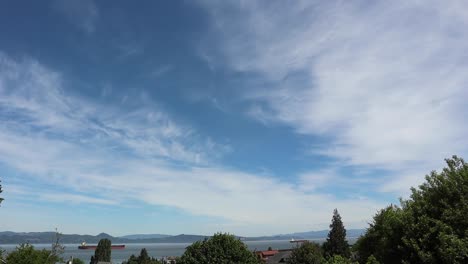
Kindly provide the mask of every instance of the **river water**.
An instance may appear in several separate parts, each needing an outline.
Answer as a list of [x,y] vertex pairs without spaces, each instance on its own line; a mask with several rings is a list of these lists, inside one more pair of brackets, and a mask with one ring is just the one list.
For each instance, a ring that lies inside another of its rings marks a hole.
[[[138,256],[142,248],[146,248],[149,255],[158,259],[167,256],[178,256],[182,255],[186,247],[192,243],[132,243],[126,245],[125,249],[119,250],[112,250],[112,262],[115,264],[120,264],[127,259],[133,254]],[[246,241],[244,242],[250,250],[265,250],[271,247],[274,249],[289,249],[296,245],[284,240],[274,240],[270,241]],[[75,258],[79,258],[89,264],[90,257],[94,254],[94,250],[78,250],[78,244],[65,244],[65,251],[63,255],[63,259],[69,259],[71,255]],[[0,245],[0,248],[6,251],[7,253],[13,251],[17,245],[9,245]],[[33,244],[36,249],[51,249],[51,244]],[[320,239],[315,242],[321,242],[324,240]]]

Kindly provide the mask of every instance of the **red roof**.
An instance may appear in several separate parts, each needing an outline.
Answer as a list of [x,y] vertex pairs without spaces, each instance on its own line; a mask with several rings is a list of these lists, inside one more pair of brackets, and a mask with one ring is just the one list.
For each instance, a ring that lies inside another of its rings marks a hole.
[[269,250],[265,251],[260,251],[256,252],[259,253],[263,256],[261,257],[266,257],[273,256],[279,252],[278,250]]

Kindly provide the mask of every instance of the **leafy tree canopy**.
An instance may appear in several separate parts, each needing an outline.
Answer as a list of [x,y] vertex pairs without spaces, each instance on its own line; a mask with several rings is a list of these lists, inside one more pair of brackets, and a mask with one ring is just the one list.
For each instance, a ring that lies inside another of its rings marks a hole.
[[366,264],[380,264],[377,260],[373,255],[370,255],[367,259]]
[[404,234],[404,227],[403,210],[395,205],[391,205],[386,208],[381,210],[374,216],[373,221],[367,230],[365,235],[359,238],[354,247],[359,252],[358,257],[360,263],[365,263],[371,255],[373,259],[386,260],[386,263],[401,263],[404,252],[402,248],[403,246],[402,238]]
[[9,264],[54,264],[61,260],[56,256],[52,255],[50,251],[44,249],[42,250],[36,250],[32,245],[28,244],[22,244],[16,248],[16,250],[8,254],[6,258],[6,263]]
[[243,243],[233,235],[217,233],[211,238],[196,242],[189,246],[181,257],[180,259],[180,263],[185,264],[233,264],[237,263],[248,264],[255,264],[259,263],[255,255],[249,251],[245,244]]
[[123,262],[123,264],[158,264],[162,263],[154,258],[150,257],[149,256],[145,247],[141,251],[139,256],[137,258],[135,255],[131,255],[129,259],[128,260]]
[[405,232],[403,238],[403,242],[409,253],[409,257],[405,260],[412,263],[468,263],[468,164],[462,159],[454,155],[451,159],[446,159],[447,167],[443,169],[440,174],[433,170],[426,178],[426,182],[417,188],[411,188],[412,193],[410,199],[402,202],[404,213]]
[[334,256],[329,258],[325,263],[326,264],[357,264],[357,262],[354,262],[347,258],[339,255],[334,255]]
[[85,264],[85,262],[80,259],[73,259],[72,264]]
[[300,246],[295,248],[291,254],[290,258],[289,258],[287,263],[290,264],[317,264],[324,263],[325,261],[322,254],[322,250],[320,246],[316,243],[309,242],[305,242]]
[[447,166],[439,173],[432,171],[426,178],[426,182],[416,188],[411,189],[410,199],[401,201],[401,208],[394,206],[387,207],[378,213],[364,236],[359,239],[356,246],[361,261],[372,254],[381,263],[468,263],[468,219],[467,215],[468,209],[468,164],[461,158],[455,156],[446,160]]

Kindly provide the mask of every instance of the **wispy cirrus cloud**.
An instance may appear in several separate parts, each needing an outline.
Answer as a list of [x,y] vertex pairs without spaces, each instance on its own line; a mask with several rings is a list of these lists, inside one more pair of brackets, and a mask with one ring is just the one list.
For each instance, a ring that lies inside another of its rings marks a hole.
[[7,185],[8,189],[8,193],[10,197],[16,200],[20,199],[42,201],[58,203],[65,203],[74,205],[77,204],[87,204],[110,205],[117,205],[119,201],[115,199],[104,199],[97,197],[92,197],[84,195],[54,191],[42,192],[38,192],[36,188],[31,188],[16,184]]
[[[296,183],[283,181],[268,175],[249,173],[226,167],[217,162],[217,155],[227,149],[209,139],[204,139],[191,129],[176,122],[156,106],[142,103],[136,109],[121,109],[115,106],[87,100],[68,94],[64,87],[64,77],[59,73],[43,66],[33,59],[15,60],[5,54],[0,54],[0,163],[16,171],[22,178],[11,177],[4,180],[5,185],[28,184],[28,179],[33,180],[31,184],[41,183],[45,186],[35,198],[45,202],[51,202],[95,204],[103,206],[120,206],[132,202],[175,208],[196,216],[204,216],[222,219],[218,225],[231,228],[225,231],[247,234],[268,234],[279,230],[290,231],[324,227],[328,225],[331,208],[340,207],[350,226],[363,226],[371,214],[382,205],[370,200],[355,202],[353,197],[345,199],[322,193],[305,191]],[[29,196],[16,192],[13,197],[23,196],[26,200]]]
[[468,113],[468,83],[466,59],[468,36],[463,30],[468,24],[467,5],[462,1],[437,2],[405,1],[379,1],[370,3],[366,1],[301,1],[294,4],[268,1],[262,2],[230,2],[202,1],[214,20],[214,38],[220,42],[220,51],[229,68],[236,71],[254,74],[265,83],[264,88],[249,89],[243,92],[245,98],[254,105],[246,113],[264,123],[279,122],[293,127],[298,133],[314,136],[325,136],[332,140],[312,152],[337,159],[347,165],[383,169],[393,172],[392,177],[384,180],[382,190],[404,192],[412,185],[419,183],[428,170],[441,167],[443,159],[454,154],[464,155],[468,153],[466,136],[468,129],[464,116]]
[[158,78],[166,74],[171,71],[175,68],[174,66],[170,64],[166,64],[155,68],[154,70],[149,73],[150,77],[154,78]]
[[99,10],[97,6],[93,0],[57,0],[59,1],[54,1],[52,7],[57,11],[63,15],[67,20],[75,26],[87,33],[93,33],[96,29],[96,23],[99,17]]
[[[5,129],[20,131],[29,135],[34,139],[38,135],[65,139],[65,141],[78,142],[84,145],[92,143],[101,146],[129,151],[143,155],[151,154],[156,157],[200,163],[205,156],[201,151],[202,146],[192,145],[189,150],[183,142],[194,136],[190,128],[185,128],[174,123],[171,118],[151,102],[141,102],[138,108],[121,110],[117,107],[101,105],[66,95],[62,87],[62,78],[59,73],[47,69],[35,61],[28,59],[18,62],[11,59],[2,53],[0,69],[2,73],[0,80],[0,107],[5,114],[1,116]],[[209,144],[211,151],[218,146],[215,144]]]

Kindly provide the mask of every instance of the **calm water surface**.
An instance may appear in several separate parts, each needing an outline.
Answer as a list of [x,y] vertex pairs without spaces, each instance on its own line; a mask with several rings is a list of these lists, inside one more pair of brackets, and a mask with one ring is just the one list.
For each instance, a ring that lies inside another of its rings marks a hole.
[[[132,254],[139,255],[141,249],[146,248],[149,255],[158,258],[166,256],[178,256],[182,255],[186,247],[192,243],[136,243],[134,244],[127,244],[124,250],[112,250],[112,262],[116,264],[120,264],[129,258]],[[265,250],[270,246],[275,249],[288,249],[295,246],[288,241],[282,240],[275,240],[273,241],[250,241],[244,242],[250,250]],[[94,250],[78,250],[78,244],[65,244],[65,252],[63,255],[64,259],[68,259],[71,256],[78,258],[89,264],[90,257],[94,254]],[[15,249],[17,245],[0,245],[0,248],[6,251],[7,253]],[[34,244],[35,249],[50,249],[52,245],[48,244]],[[321,240],[317,240],[317,242],[321,242]]]

